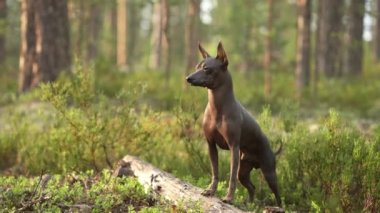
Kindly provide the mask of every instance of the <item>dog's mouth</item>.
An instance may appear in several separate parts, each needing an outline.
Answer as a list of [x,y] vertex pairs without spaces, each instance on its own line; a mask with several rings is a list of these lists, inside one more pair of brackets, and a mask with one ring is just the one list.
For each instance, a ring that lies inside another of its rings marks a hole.
[[208,82],[206,81],[188,81],[191,86],[207,87],[208,87]]
[[191,86],[196,86],[208,88],[209,86],[208,82],[202,81],[203,82],[191,83],[190,82]]

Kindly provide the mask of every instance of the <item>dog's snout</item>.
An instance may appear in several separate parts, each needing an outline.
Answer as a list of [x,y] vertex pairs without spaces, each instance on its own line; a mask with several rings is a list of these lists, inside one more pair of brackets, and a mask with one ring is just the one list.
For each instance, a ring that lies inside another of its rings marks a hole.
[[190,77],[192,76],[187,76],[186,79],[187,82],[189,83],[193,82],[193,78]]

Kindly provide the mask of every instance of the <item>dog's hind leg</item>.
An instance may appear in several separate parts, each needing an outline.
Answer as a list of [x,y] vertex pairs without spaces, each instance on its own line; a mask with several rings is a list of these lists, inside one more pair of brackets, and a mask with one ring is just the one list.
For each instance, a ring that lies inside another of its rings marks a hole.
[[277,177],[274,169],[272,170],[266,171],[262,170],[265,178],[270,188],[274,194],[275,196],[276,201],[278,206],[281,207],[281,200],[278,189],[277,181]]
[[238,173],[238,178],[241,184],[248,190],[249,198],[249,202],[252,202],[253,200],[254,195],[255,191],[255,188],[250,179],[250,173],[254,166],[254,164],[250,161],[247,159],[241,158],[240,161]]

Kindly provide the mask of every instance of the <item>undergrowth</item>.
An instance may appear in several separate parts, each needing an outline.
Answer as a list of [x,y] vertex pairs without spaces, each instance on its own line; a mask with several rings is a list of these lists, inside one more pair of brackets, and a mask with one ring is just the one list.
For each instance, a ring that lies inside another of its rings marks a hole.
[[[45,175],[33,178],[21,177],[4,177],[0,176],[0,206],[1,212],[31,212],[90,212],[166,212],[170,211],[174,208],[172,204],[158,198],[148,191],[134,178],[125,177],[119,178],[112,177],[109,171],[105,170],[101,173],[95,176],[92,171],[79,173],[71,173],[67,175]],[[180,208],[175,208],[179,212],[185,211]]]
[[[0,168],[4,173],[38,175],[42,172],[67,174],[73,172],[83,175],[82,171],[93,170],[97,172],[110,168],[126,154],[136,155],[165,170],[204,189],[210,181],[210,170],[207,149],[201,129],[202,113],[206,103],[206,92],[198,88],[188,88],[182,91],[182,78],[177,77],[167,82],[157,73],[117,73],[111,84],[102,78],[105,74],[77,65],[73,76],[62,76],[57,82],[44,84],[32,93],[21,98],[35,100],[25,108],[12,106],[4,108],[0,120]],[[357,128],[356,120],[346,115],[345,110],[356,109],[352,111],[357,119],[360,115],[371,116],[377,107],[376,86],[354,82],[351,86],[358,89],[347,89],[338,82],[325,87],[331,89],[335,85],[339,91],[348,95],[339,95],[340,101],[335,103],[333,94],[328,96],[326,91],[322,90],[319,97],[321,101],[337,108],[328,110],[323,106],[313,111],[310,102],[295,102],[291,95],[292,91],[283,89],[290,83],[290,78],[286,77],[276,85],[277,91],[267,107],[260,107],[268,103],[260,95],[260,87],[252,88],[252,83],[237,75],[235,81],[235,91],[239,100],[251,111],[270,140],[272,148],[276,150],[283,143],[283,151],[277,158],[277,170],[281,194],[286,209],[297,211],[311,211],[352,212],[362,211],[373,212],[380,208],[380,185],[378,181],[380,174],[380,128],[374,123],[363,129]],[[62,208],[55,203],[66,203],[72,205],[74,200],[90,200],[91,205],[100,206],[106,211],[118,206],[119,199],[110,194],[83,194],[81,184],[64,186],[50,195],[64,196],[50,206],[33,206],[33,208]],[[255,203],[246,205],[247,192],[240,185],[237,191],[235,204],[241,208],[256,211],[266,205],[274,205],[274,198],[260,172],[255,170],[250,177],[256,188]],[[29,179],[21,177],[12,179],[2,177],[1,182],[12,182],[14,190],[9,184],[1,189],[3,194],[15,190],[14,195],[2,195],[1,199],[7,199],[5,206],[17,209],[23,207],[16,204],[15,200],[34,200],[37,195],[31,197],[29,192],[21,192],[23,183],[26,190],[32,191],[31,187],[36,184],[37,178]],[[229,152],[219,151],[220,184],[216,195],[221,198],[226,193],[229,174]],[[98,190],[110,190],[104,183]],[[66,190],[68,197],[61,195],[59,190]],[[146,196],[139,191],[135,191],[136,196]],[[96,204],[96,196],[101,196],[100,203]],[[61,183],[65,178],[61,176],[56,178]],[[366,90],[370,97],[362,97]],[[353,101],[357,96],[361,96],[358,102]],[[305,104],[310,108],[306,111]]]

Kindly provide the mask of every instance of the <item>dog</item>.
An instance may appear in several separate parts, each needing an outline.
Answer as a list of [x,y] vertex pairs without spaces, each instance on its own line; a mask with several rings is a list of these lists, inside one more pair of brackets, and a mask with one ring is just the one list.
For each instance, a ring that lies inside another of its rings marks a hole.
[[255,188],[250,179],[250,173],[253,168],[260,168],[270,188],[274,194],[278,206],[282,205],[277,183],[275,155],[281,152],[282,144],[276,153],[273,153],[267,138],[256,121],[250,114],[235,98],[233,90],[233,84],[231,76],[228,70],[228,60],[227,55],[221,42],[219,42],[217,49],[217,56],[214,58],[209,55],[203,47],[199,43],[198,47],[203,59],[196,67],[196,71],[185,78],[193,86],[198,86],[208,88],[208,103],[205,110],[202,126],[207,142],[212,171],[212,181],[208,188],[201,194],[205,196],[214,196],[219,181],[218,172],[218,151],[217,146],[225,150],[230,150],[230,174],[228,192],[223,201],[227,203],[232,203],[238,179],[243,186],[248,190],[249,197],[249,201],[253,201]]

